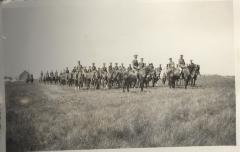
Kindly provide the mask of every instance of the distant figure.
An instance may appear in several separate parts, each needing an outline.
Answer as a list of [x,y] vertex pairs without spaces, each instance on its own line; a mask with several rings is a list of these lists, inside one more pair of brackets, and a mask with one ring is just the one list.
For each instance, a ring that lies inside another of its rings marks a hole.
[[27,83],[31,82],[30,81],[30,74],[28,72],[26,82]]
[[125,68],[123,63],[122,62],[120,67],[122,68],[119,68],[123,71],[126,71],[126,68]]
[[113,69],[112,64],[112,63],[111,61],[108,67],[108,72],[111,73]]
[[92,62],[92,71],[96,71],[97,69],[94,62],[93,64]]
[[32,73],[30,77],[30,81],[32,84],[34,80],[33,75]]
[[145,68],[144,67],[145,65],[143,61],[144,59],[145,58],[141,58],[141,60],[139,64],[138,65],[139,69]]
[[103,63],[102,71],[107,72],[107,70],[106,63]]
[[115,71],[119,70],[118,63],[115,63],[114,71],[115,69]]
[[194,65],[192,58],[190,61],[190,64],[188,66],[190,73],[192,73],[195,67],[195,63]]
[[133,68],[133,69],[138,70],[138,60],[137,59],[138,55],[134,55],[134,58],[132,62]]
[[174,69],[175,68],[175,64],[172,60],[172,58],[169,58],[168,68],[170,69]]
[[44,74],[42,70],[41,70],[39,82],[43,82],[43,80]]
[[82,71],[83,68],[80,62],[81,61],[78,61],[77,70],[78,72]]
[[132,67],[130,63],[127,69],[128,73],[130,71],[132,71]]
[[64,71],[68,74],[69,74],[69,70],[67,66],[66,69],[66,71]]
[[178,63],[179,67],[183,68],[185,65],[185,60],[183,59],[183,55],[180,55],[180,57],[178,61]]

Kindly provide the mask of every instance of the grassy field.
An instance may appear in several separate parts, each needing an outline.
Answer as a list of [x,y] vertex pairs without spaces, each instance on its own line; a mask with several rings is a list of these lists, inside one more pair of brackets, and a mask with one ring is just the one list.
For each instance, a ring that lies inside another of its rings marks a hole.
[[147,89],[142,93],[138,90],[125,93],[118,89],[108,90],[86,90],[76,91],[72,88],[46,85],[36,83],[32,85],[21,82],[7,83],[6,86],[7,130],[7,147],[8,151],[45,150],[87,149],[152,147],[171,146],[189,146],[232,145],[236,145],[236,125],[235,92],[235,82],[234,77],[224,77],[213,75],[215,76],[201,76],[197,82],[198,88],[190,88],[186,90],[181,88],[171,89],[164,87],[151,88]]

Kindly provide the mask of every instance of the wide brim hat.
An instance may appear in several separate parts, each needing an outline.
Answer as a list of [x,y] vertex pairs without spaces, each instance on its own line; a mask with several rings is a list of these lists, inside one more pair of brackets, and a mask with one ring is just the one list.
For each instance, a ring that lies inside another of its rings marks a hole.
[[132,56],[136,57],[139,55],[135,54]]

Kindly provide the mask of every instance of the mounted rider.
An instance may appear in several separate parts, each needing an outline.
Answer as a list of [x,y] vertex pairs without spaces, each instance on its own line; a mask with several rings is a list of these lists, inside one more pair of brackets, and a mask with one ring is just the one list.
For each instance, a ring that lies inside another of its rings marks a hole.
[[175,64],[172,60],[172,58],[169,58],[168,67],[168,68],[173,70],[175,68]]
[[132,62],[133,68],[136,72],[138,69],[138,60],[137,59],[138,55],[134,55],[134,58]]
[[104,62],[101,70],[105,72],[107,72],[106,62],[105,64]]
[[158,65],[160,66],[156,68],[156,72],[157,72],[159,79],[162,71],[162,67],[161,64]]
[[87,72],[91,72],[92,71],[92,67],[90,65],[87,70]]
[[40,81],[43,81],[44,74],[42,70],[41,69],[40,77]]
[[195,63],[194,65],[192,58],[190,61],[190,64],[188,66],[190,73],[192,73],[195,67]]
[[77,72],[77,67],[75,65],[72,71],[72,73]]
[[143,69],[145,67],[145,63],[143,62],[144,58],[139,59],[141,60],[138,65],[138,69]]
[[69,70],[67,66],[66,69],[65,73],[69,74]]
[[82,71],[83,67],[80,62],[80,60],[78,61],[77,70],[78,72]]
[[154,69],[154,67],[153,63],[149,63],[149,67],[152,69]]
[[91,71],[97,71],[97,69],[94,62],[93,61]]
[[120,70],[122,71],[126,71],[126,68],[125,68],[123,63],[121,63]]
[[118,63],[115,63],[115,67],[113,68],[115,71],[119,70]]
[[50,75],[51,78],[55,77],[54,76],[53,70],[51,70]]
[[167,65],[167,76],[170,72],[174,71],[175,67],[175,64],[172,60],[172,58],[169,58],[169,61]]
[[128,72],[133,70],[132,66],[131,65],[130,63],[127,69]]
[[181,56],[180,54],[180,57],[178,61],[178,64],[180,68],[184,68],[185,66],[185,61],[182,54]]
[[155,69],[159,72],[160,74],[162,70],[162,67],[160,63],[158,68]]
[[112,62],[111,61],[108,67],[108,71],[110,74],[113,70]]
[[55,74],[55,79],[58,78],[58,71],[56,69]]

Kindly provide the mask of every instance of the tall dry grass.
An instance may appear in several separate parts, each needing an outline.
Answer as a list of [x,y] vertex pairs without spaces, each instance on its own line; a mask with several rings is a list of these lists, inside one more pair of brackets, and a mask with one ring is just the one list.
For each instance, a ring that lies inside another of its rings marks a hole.
[[202,76],[198,81],[198,88],[180,89],[182,88],[170,89],[166,87],[151,88],[147,89],[142,93],[139,90],[128,93],[122,93],[122,90],[115,89],[111,90],[86,90],[78,92],[71,88],[55,86],[48,86],[36,84],[32,85],[24,84],[20,82],[6,85],[7,110],[7,150],[12,151],[41,150],[85,149],[108,148],[158,147],[163,146],[192,146],[227,145],[236,145],[236,127],[235,88],[234,77],[208,76]]

